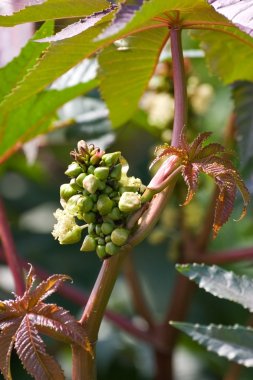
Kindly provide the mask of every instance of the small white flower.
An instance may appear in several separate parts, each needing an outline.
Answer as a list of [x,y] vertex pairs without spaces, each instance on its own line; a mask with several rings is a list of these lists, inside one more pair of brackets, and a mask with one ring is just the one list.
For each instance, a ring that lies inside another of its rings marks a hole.
[[78,242],[81,238],[81,235],[82,229],[80,226],[76,225],[74,216],[69,214],[65,210],[57,209],[54,215],[57,220],[57,222],[54,226],[54,228],[51,234],[55,237],[54,238],[59,240],[60,244],[70,244]]

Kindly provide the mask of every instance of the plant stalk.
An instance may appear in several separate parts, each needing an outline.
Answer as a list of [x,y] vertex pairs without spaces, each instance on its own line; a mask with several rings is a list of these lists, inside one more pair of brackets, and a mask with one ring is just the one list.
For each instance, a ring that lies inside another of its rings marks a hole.
[[172,66],[173,72],[174,94],[175,107],[174,114],[174,120],[172,138],[172,145],[177,147],[180,143],[181,136],[184,128],[187,122],[187,97],[186,84],[183,55],[181,35],[181,29],[176,27],[172,27],[170,35],[171,43]]
[[15,287],[15,293],[22,296],[25,290],[25,286],[22,268],[20,265],[17,252],[8,222],[3,202],[0,198],[0,238],[2,243],[4,255],[5,255],[7,263],[12,273],[14,279]]

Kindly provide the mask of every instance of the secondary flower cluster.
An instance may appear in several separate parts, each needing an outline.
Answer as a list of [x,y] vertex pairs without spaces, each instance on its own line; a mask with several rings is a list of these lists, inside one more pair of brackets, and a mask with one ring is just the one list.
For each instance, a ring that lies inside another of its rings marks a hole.
[[[81,247],[81,251],[96,251],[98,256],[102,259],[116,254],[123,245],[127,242],[130,231],[126,226],[128,217],[135,211],[141,207],[141,196],[145,189],[140,179],[127,176],[128,166],[126,160],[121,156],[121,152],[106,153],[92,144],[88,145],[85,141],[80,141],[77,147],[77,151],[70,153],[74,160],[68,167],[65,173],[70,178],[70,182],[62,185],[60,189],[61,204],[64,210],[58,209],[54,215],[58,221],[52,233],[55,238],[59,240],[60,244],[70,244],[78,242],[82,237],[82,230],[87,227],[87,234],[84,239]],[[84,221],[86,225],[79,225],[78,222]]]

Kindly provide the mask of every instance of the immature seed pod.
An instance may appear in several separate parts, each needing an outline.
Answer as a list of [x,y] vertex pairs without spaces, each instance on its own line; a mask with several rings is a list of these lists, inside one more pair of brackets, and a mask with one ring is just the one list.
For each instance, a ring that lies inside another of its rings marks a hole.
[[97,167],[96,169],[95,167],[94,173],[95,177],[99,179],[99,180],[103,180],[107,179],[107,178],[109,174],[109,167]]
[[101,229],[101,230],[104,235],[108,235],[112,233],[112,232],[115,227],[116,226],[112,223],[108,222],[104,222],[103,224],[102,222]]
[[83,219],[86,223],[90,224],[88,223],[95,223],[96,219],[96,214],[93,212],[87,212],[89,213],[84,213],[83,215]]
[[65,174],[69,176],[70,177],[76,177],[83,171],[79,164],[76,162],[72,162],[68,167],[68,168],[65,172]]
[[129,230],[128,230],[125,228],[115,228],[111,234],[111,240],[115,245],[120,247],[124,245],[127,241],[129,234]]
[[92,199],[88,196],[81,196],[77,202],[77,204],[81,213],[86,213],[92,210],[94,205]]
[[98,245],[96,249],[96,252],[99,258],[104,259],[107,254],[105,248],[105,246],[103,245]]
[[102,156],[102,160],[106,166],[110,167],[116,164],[121,155],[121,152],[112,152],[114,153],[109,153],[105,154]]
[[76,190],[69,184],[62,184],[60,187],[60,197],[66,201],[74,195],[76,194]]
[[122,166],[122,164],[119,164],[115,165],[110,174],[110,176],[111,178],[116,180],[120,180],[121,176]]
[[83,188],[87,190],[89,193],[93,194],[97,191],[99,182],[98,183],[98,179],[92,174],[90,174],[86,176],[83,181]]
[[113,205],[113,201],[105,194],[101,194],[98,198],[97,205],[98,213],[99,211],[100,215],[105,215],[109,213],[112,209]]
[[106,253],[112,256],[116,254],[118,252],[119,248],[119,247],[114,244],[115,243],[109,242],[107,243],[106,244],[105,249]]
[[90,174],[94,174],[95,168],[95,166],[91,165],[90,165],[87,170],[87,173]]
[[122,217],[122,215],[118,207],[113,207],[111,211],[111,212],[106,215],[107,220],[110,219],[114,221],[120,220]]
[[82,188],[83,186],[83,182],[84,178],[88,175],[85,173],[81,173],[81,175],[80,173],[76,179],[76,184]]
[[131,213],[137,210],[141,207],[141,198],[140,194],[131,192],[125,192],[121,195],[118,206],[120,210],[121,211],[125,213]]
[[96,250],[97,245],[96,240],[92,237],[88,235],[87,235],[84,240],[80,250],[84,252],[92,251]]
[[78,226],[77,225],[75,226],[65,234],[65,236],[61,238],[60,243],[61,244],[73,244],[79,242],[81,238],[82,229]]

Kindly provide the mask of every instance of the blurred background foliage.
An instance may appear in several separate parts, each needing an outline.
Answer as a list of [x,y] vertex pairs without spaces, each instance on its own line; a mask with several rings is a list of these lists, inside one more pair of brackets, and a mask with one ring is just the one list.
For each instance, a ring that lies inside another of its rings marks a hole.
[[[16,153],[0,167],[0,194],[5,203],[18,252],[23,259],[44,269],[49,273],[65,273],[72,277],[75,285],[89,293],[99,271],[101,264],[96,255],[81,253],[76,245],[60,246],[51,235],[54,222],[53,212],[59,207],[59,186],[67,180],[64,173],[70,160],[69,152],[74,149],[78,140],[83,139],[109,151],[120,150],[130,164],[130,174],[140,178],[147,184],[151,176],[148,169],[156,146],[170,141],[174,107],[171,63],[169,45],[162,53],[159,63],[146,91],[140,101],[138,109],[132,119],[117,129],[112,129],[105,104],[96,88],[68,103],[58,110],[52,123],[52,133],[38,137],[25,145],[23,150]],[[241,170],[251,192],[253,188],[252,166],[253,138],[250,133],[251,111],[249,101],[253,84],[241,82],[227,88],[215,77],[209,75],[202,52],[196,42],[184,33],[185,63],[189,103],[189,124],[186,129],[189,141],[202,131],[213,131],[211,140],[220,142],[235,151],[235,163]],[[186,187],[179,181],[174,196],[165,209],[158,224],[145,242],[134,249],[133,259],[149,305],[157,321],[161,321],[167,309],[173,289],[175,274],[175,264],[180,256],[180,245],[182,237],[182,224],[195,233],[201,228],[213,189],[212,182],[201,176],[200,188],[192,204],[180,208],[186,194]],[[100,332],[98,347],[98,380],[128,379],[145,380],[152,379],[154,372],[152,348],[118,329],[106,318]],[[175,352],[174,359],[176,380],[221,380],[230,365],[226,360],[209,353],[186,337],[182,336]],[[193,297],[187,320],[203,324],[216,323],[232,324],[237,323],[248,323],[249,313],[237,305],[215,298],[201,290],[197,290]],[[245,219],[237,224],[231,219],[223,228],[215,241],[211,241],[208,250],[213,251],[253,245],[253,222],[251,206]],[[109,308],[129,318],[138,326],[145,328],[145,321],[137,315],[132,303],[131,296],[123,271],[117,282],[109,304]],[[96,78],[98,67],[96,59],[86,60],[54,83],[51,87],[58,90]],[[49,341],[51,353],[56,355],[69,379],[71,378],[71,351],[64,346]],[[13,288],[10,274],[3,262],[0,267],[0,296],[5,299]],[[58,295],[51,298],[78,316],[82,310],[73,302]],[[253,276],[252,264],[248,262],[229,265],[235,271]],[[13,378],[18,379],[28,379],[17,360],[13,355]],[[242,369],[240,380],[251,380],[253,375],[253,369]],[[238,197],[234,214],[234,218],[241,214],[242,200]],[[239,126],[236,121],[241,119],[245,122]],[[238,112],[237,119],[234,113],[234,107]]]

